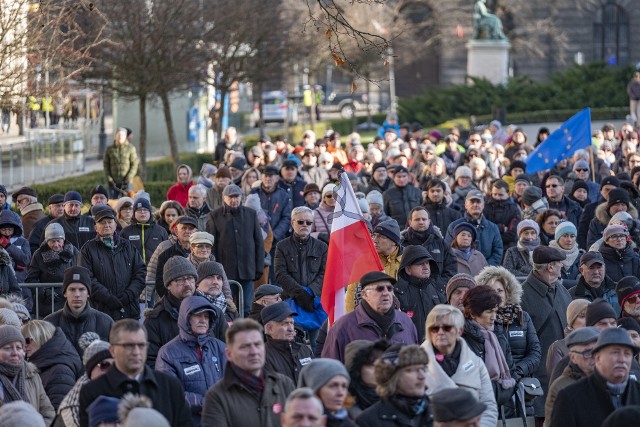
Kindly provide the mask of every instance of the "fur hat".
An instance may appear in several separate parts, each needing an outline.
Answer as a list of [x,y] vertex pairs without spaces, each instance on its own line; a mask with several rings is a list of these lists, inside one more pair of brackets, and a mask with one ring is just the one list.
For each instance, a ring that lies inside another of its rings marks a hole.
[[122,208],[128,203],[131,207],[133,207],[134,201],[129,197],[120,197],[117,201],[114,208],[117,214],[118,213],[119,213]]
[[375,375],[377,386],[376,392],[382,397],[387,397],[396,393],[395,387],[390,387],[392,381],[397,372],[402,368],[414,365],[426,365],[428,362],[428,356],[425,350],[418,345],[408,345],[394,344],[386,350],[380,358],[375,363]]
[[350,382],[350,377],[348,372],[344,365],[339,360],[324,358],[319,358],[313,360],[302,368],[298,380],[298,387],[310,387],[315,393],[319,390],[335,376],[339,375],[344,377]]
[[163,268],[163,280],[165,287],[168,287],[171,282],[179,277],[188,276],[192,276],[197,279],[198,275],[196,270],[192,263],[187,258],[180,256],[173,256],[166,262]]

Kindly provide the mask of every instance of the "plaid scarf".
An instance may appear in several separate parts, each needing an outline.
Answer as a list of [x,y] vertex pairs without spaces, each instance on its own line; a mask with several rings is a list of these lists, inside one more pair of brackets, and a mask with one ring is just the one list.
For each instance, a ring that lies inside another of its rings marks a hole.
[[259,402],[265,387],[265,377],[263,371],[259,377],[255,376],[246,371],[239,368],[233,364],[234,363],[229,362],[229,366],[231,367],[232,371],[240,382],[250,393],[254,395]]

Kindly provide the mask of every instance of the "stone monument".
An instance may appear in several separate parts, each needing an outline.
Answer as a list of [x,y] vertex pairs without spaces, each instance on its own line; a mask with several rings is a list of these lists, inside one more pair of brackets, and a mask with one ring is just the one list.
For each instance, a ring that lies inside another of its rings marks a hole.
[[466,45],[468,52],[467,75],[470,77],[475,77],[484,78],[495,84],[502,84],[507,83],[508,76],[509,51],[511,46],[503,31],[502,22],[497,16],[488,12],[486,5],[486,0],[476,0],[474,7],[473,20],[473,34],[472,38]]

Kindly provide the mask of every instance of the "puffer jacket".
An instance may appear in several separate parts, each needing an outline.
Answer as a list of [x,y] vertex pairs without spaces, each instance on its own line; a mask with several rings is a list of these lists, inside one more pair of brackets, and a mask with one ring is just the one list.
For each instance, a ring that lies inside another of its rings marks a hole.
[[9,245],[4,248],[11,258],[14,270],[18,283],[24,282],[27,276],[27,268],[29,265],[31,257],[31,252],[29,243],[23,236],[23,230],[20,218],[17,214],[9,210],[3,210],[0,214],[0,228],[12,226],[14,230]]
[[[38,250],[32,256],[25,283],[57,283],[63,281],[64,271],[69,267],[76,265],[79,250],[70,243],[65,241],[62,249],[59,253],[51,250],[46,242],[42,244]],[[41,289],[38,294],[39,298],[39,314],[41,318],[45,317],[52,312],[51,306],[53,300],[54,306],[53,312],[59,310],[65,305],[65,299],[62,292],[62,288],[58,287],[52,291],[50,288]]]
[[439,275],[436,281],[440,289],[444,291],[449,280],[454,275],[458,273],[457,268],[457,261],[455,255],[450,248],[445,243],[440,229],[432,223],[426,231],[426,239],[424,240],[420,237],[425,233],[416,233],[410,227],[401,232],[401,246],[416,245],[421,245],[425,247],[431,255],[438,267]]
[[487,219],[483,215],[480,220],[475,220],[466,214],[461,218],[454,221],[450,224],[446,232],[445,239],[445,243],[450,246],[454,239],[453,231],[458,224],[464,222],[468,222],[472,224],[476,227],[477,237],[476,242],[476,249],[483,254],[486,260],[489,265],[500,265],[503,258],[503,245],[499,230],[497,225]]
[[273,232],[275,243],[284,239],[290,228],[291,216],[291,212],[293,208],[292,202],[287,192],[278,186],[269,194],[261,187],[253,189],[250,194],[258,194],[260,200],[260,204],[262,208],[267,215]]
[[410,183],[403,187],[398,187],[393,183],[383,194],[383,207],[386,214],[397,221],[402,229],[406,226],[409,213],[411,209],[417,206],[420,206],[422,201],[422,192],[411,184]]
[[278,186],[285,191],[292,202],[292,208],[298,207],[304,205],[304,188],[307,183],[300,175],[297,175],[293,182],[288,182],[281,178],[280,178],[278,182]]
[[298,384],[298,377],[301,369],[312,361],[313,355],[310,348],[306,345],[295,341],[281,340],[276,340],[267,335],[266,339],[265,348],[266,355],[264,368],[266,372],[280,373],[290,378],[294,383]]
[[121,144],[114,142],[111,146],[106,149],[103,159],[103,165],[106,176],[109,183],[114,183],[118,185],[125,183],[132,183],[134,175],[137,173],[139,162],[135,146],[126,142]]
[[605,262],[605,268],[606,276],[610,278],[612,281],[617,282],[624,277],[631,276],[640,277],[640,256],[635,252],[633,250],[630,244],[628,243],[625,249],[617,250],[605,243],[603,243],[599,250]]
[[428,212],[432,224],[442,231],[446,231],[452,222],[462,217],[463,213],[459,210],[447,206],[445,200],[440,203],[434,203],[427,198],[422,205]]
[[121,238],[115,234],[114,238],[115,248],[109,249],[98,237],[88,242],[81,249],[78,261],[78,265],[85,267],[89,270],[91,279],[91,300],[94,307],[110,316],[115,320],[125,318],[140,319],[140,313],[139,296],[145,286],[146,268],[138,251],[133,247],[129,241]]
[[[227,361],[225,353],[226,345],[220,340],[209,335],[194,335],[189,322],[190,316],[197,310],[214,308],[206,299],[198,296],[185,298],[181,305],[178,320],[179,335],[162,347],[155,362],[155,369],[169,374],[177,378],[183,386],[186,400],[190,406],[194,427],[200,426],[201,413],[205,395],[208,389],[223,378],[223,370]],[[215,324],[210,321],[210,332]]]
[[[542,354],[539,340],[537,336],[535,328],[529,315],[526,311],[522,310],[521,316],[511,323],[502,323],[502,329],[509,344],[514,363],[514,368],[515,378],[518,379],[522,377],[533,376],[535,371],[541,362]],[[504,284],[505,292],[505,305],[516,305],[520,307],[521,300],[523,292],[521,283],[508,271],[500,267],[486,267],[476,278],[476,282],[480,285],[485,285],[492,282],[497,279]]]
[[25,400],[32,405],[43,418],[46,426],[50,425],[54,419],[56,413],[46,393],[41,379],[38,373],[37,367],[34,364],[24,361],[25,383]]
[[151,258],[154,252],[160,243],[168,239],[168,234],[166,230],[155,222],[152,215],[147,223],[141,223],[136,221],[122,230],[121,237],[130,241],[142,256],[143,261],[146,265]]
[[[95,222],[91,216],[79,215],[75,217],[70,217],[65,214],[61,217],[53,220],[47,224],[56,223],[60,224],[62,226],[65,233],[65,239],[72,244],[80,251],[86,242],[96,237],[95,226]],[[44,241],[44,233],[43,231],[40,244]]]
[[517,232],[517,226],[522,218],[522,213],[519,207],[515,204],[511,198],[504,200],[496,200],[490,197],[486,204],[483,212],[486,218],[497,225],[500,231],[503,243],[503,248],[506,249],[516,245],[518,239]]
[[322,291],[328,247],[325,243],[310,236],[305,240],[301,240],[295,234],[283,240],[277,244],[274,264],[276,281],[283,289],[283,300],[294,294],[293,290],[302,287],[309,287],[313,292],[315,296],[320,296]]
[[68,340],[63,332],[60,328],[57,327],[53,337],[46,342],[28,358],[29,362],[33,363],[38,369],[46,393],[49,398],[51,403],[56,410],[66,395],[73,387],[77,379],[83,374],[84,370],[82,362],[78,354],[73,346]]
[[13,294],[21,296],[21,291],[12,266],[12,262],[10,256],[4,249],[0,248],[0,295]]
[[[585,249],[590,247],[598,240],[603,237],[604,229],[608,226],[611,216],[607,209],[607,202],[599,204],[595,210],[594,218],[589,223]],[[629,205],[628,213],[635,219],[638,219],[638,212],[633,205]]]
[[585,282],[584,278],[581,274],[577,279],[577,284],[568,290],[573,300],[578,299],[584,299],[591,302],[598,298],[602,298],[609,302],[616,312],[617,317],[619,317],[621,313],[621,309],[619,304],[617,295],[615,290],[616,286],[616,282],[615,282],[605,275],[604,280],[598,288],[594,288],[590,286]]

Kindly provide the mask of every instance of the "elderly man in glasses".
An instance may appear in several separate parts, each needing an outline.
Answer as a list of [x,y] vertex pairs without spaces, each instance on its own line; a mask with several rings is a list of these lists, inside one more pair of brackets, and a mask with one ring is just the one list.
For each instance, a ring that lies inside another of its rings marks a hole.
[[394,308],[394,286],[396,279],[382,272],[372,271],[362,276],[360,280],[360,286],[362,290],[362,300],[355,310],[342,317],[333,324],[329,330],[322,352],[322,357],[337,359],[344,363],[345,357],[345,349],[348,343],[358,339],[374,341],[385,337],[390,343],[409,344],[418,344],[418,338],[416,329],[410,317],[406,313]]
[[[321,295],[328,249],[327,244],[310,236],[314,219],[313,211],[307,207],[301,206],[293,209],[291,223],[293,234],[278,243],[276,248],[274,265],[276,281],[284,289],[283,298],[290,297],[294,299],[302,309],[308,312],[314,312],[314,298]],[[314,347],[317,330],[309,331],[311,346]]]

